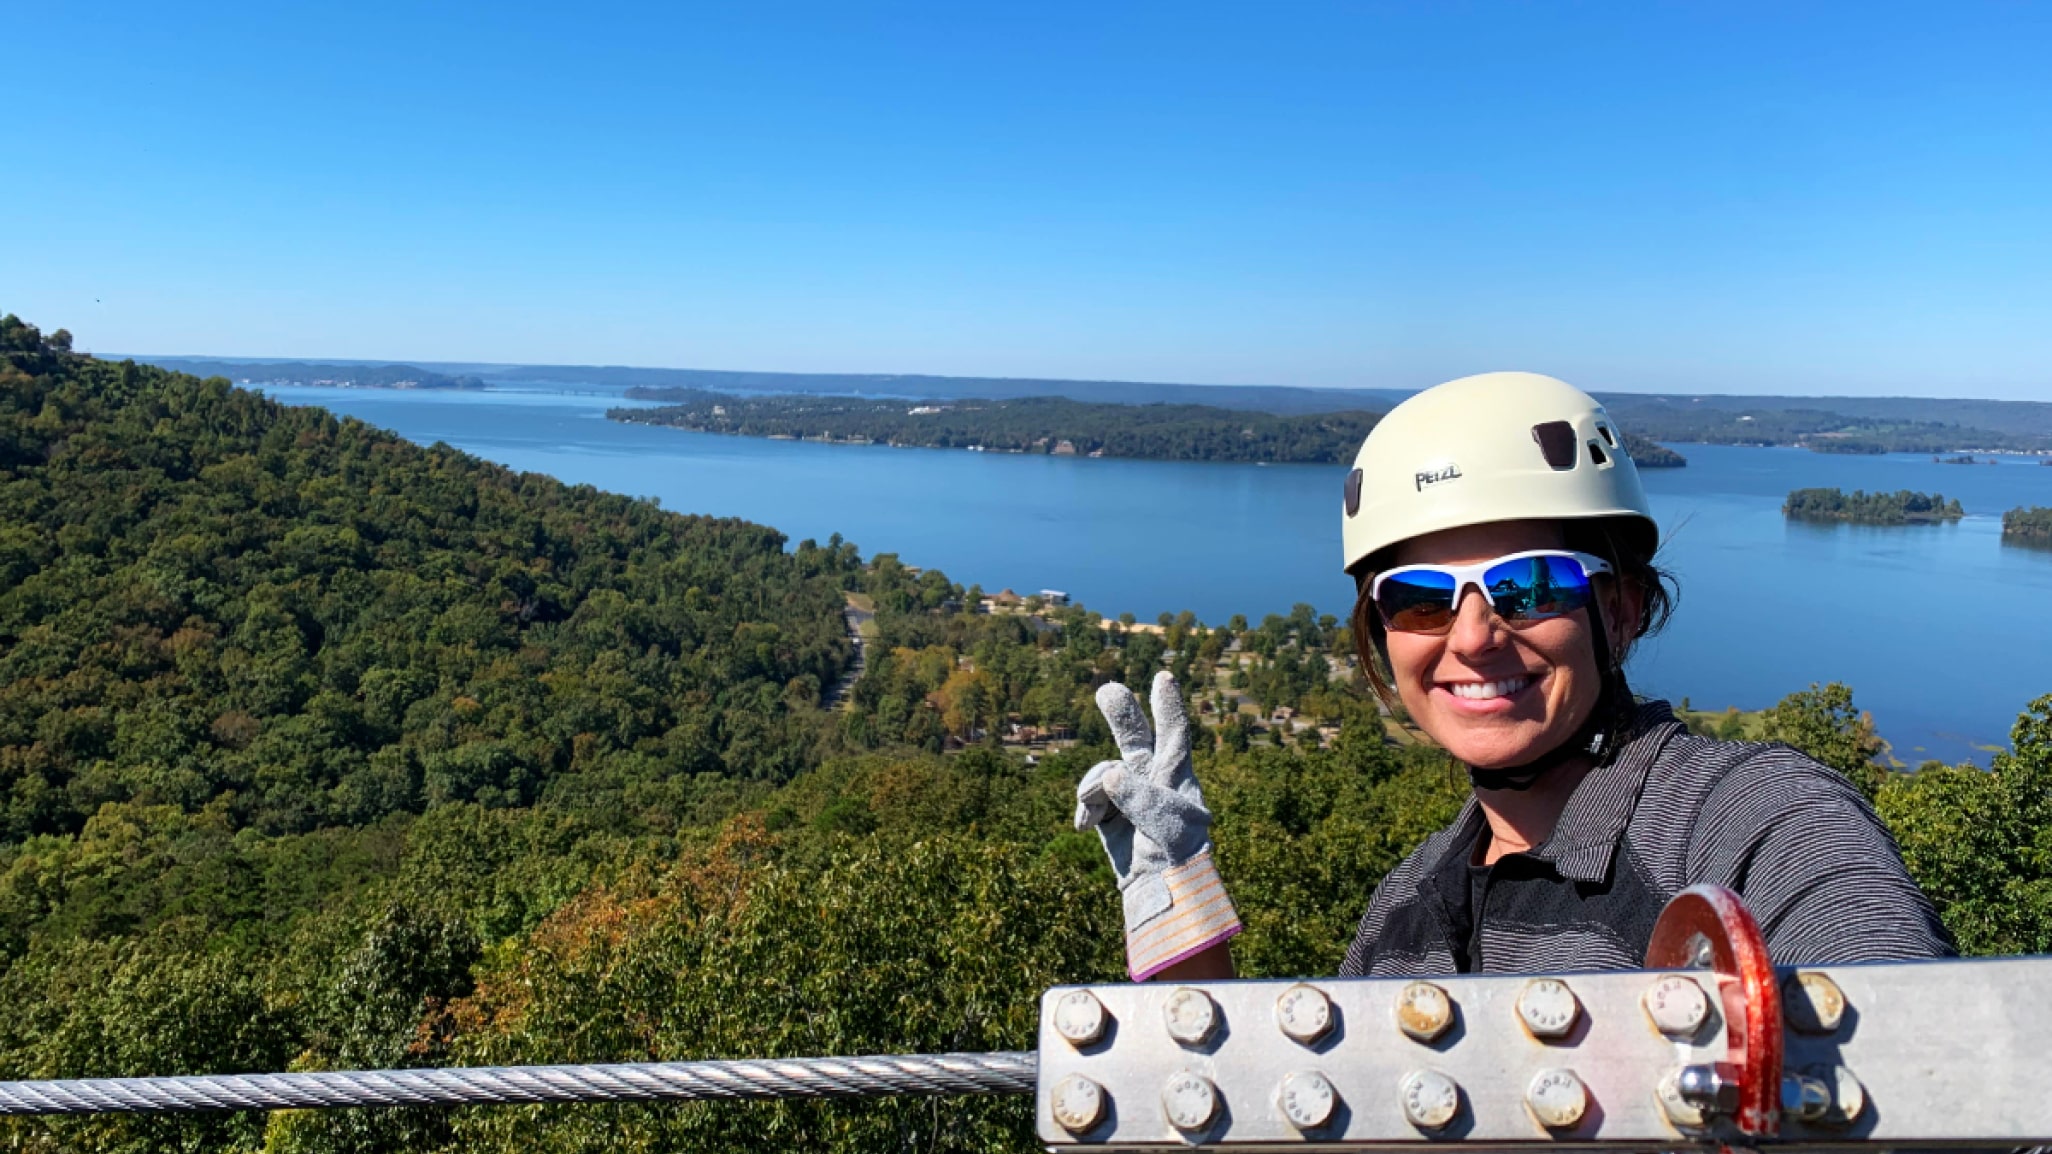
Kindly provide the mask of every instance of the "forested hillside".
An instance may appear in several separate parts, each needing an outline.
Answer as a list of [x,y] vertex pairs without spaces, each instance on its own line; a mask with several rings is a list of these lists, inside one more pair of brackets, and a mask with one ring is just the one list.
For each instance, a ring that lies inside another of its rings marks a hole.
[[[81,357],[8,317],[0,334],[0,1005],[0,1079],[364,1067],[1030,1048],[1037,994],[1051,983],[1121,977],[1119,900],[1095,839],[1069,827],[1075,780],[1108,750],[1088,699],[1098,683],[1177,667],[1211,741],[1198,754],[1224,871],[1249,927],[1234,953],[1248,975],[1332,974],[1376,879],[1460,804],[1444,761],[1384,724],[1344,660],[1344,630],[1311,612],[1210,626],[1187,615],[1111,628],[1088,611],[1024,605],[978,614],[976,590],[835,541],[789,548],[772,529],[694,517],[508,470],[195,378]],[[0,1122],[0,1147],[23,1151],[1027,1150],[1036,1147],[1022,1099],[756,1105],[555,1107]],[[1994,766],[1893,771],[1846,689],[1807,690],[1748,722],[1748,738],[1790,740],[1844,771],[1872,795],[1963,945],[1976,952],[2047,950],[2052,932],[2052,697],[2038,701]],[[846,597],[875,608],[867,669],[847,709],[825,709],[822,692],[853,658],[841,615]]]

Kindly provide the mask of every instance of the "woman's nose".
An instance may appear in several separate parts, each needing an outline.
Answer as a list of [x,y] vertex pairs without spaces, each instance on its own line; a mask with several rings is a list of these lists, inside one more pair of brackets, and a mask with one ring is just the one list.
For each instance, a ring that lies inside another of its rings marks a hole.
[[1447,644],[1454,652],[1464,654],[1486,652],[1501,645],[1506,627],[1479,589],[1471,587],[1463,591]]

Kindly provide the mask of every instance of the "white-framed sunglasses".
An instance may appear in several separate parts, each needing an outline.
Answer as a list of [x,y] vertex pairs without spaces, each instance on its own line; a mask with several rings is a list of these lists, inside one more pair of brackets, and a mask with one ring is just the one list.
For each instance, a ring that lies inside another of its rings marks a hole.
[[1438,634],[1450,631],[1466,588],[1477,587],[1496,614],[1512,625],[1557,617],[1588,606],[1592,598],[1591,576],[1615,572],[1609,563],[1591,554],[1565,550],[1529,550],[1466,565],[1405,565],[1377,575],[1369,594],[1388,630],[1411,633]]

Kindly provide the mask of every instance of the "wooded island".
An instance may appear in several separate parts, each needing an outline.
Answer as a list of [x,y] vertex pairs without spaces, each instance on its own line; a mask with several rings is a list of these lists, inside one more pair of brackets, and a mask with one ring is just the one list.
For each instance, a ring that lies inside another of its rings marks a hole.
[[1803,488],[1791,491],[1783,506],[1784,516],[1794,519],[1851,522],[1865,524],[1890,525],[1958,520],[1965,515],[1958,499],[1948,501],[1939,493],[1928,494],[1902,490],[1893,493],[1856,491],[1849,494],[1838,488]]
[[[684,389],[630,389],[629,398],[674,402],[659,409],[610,409],[611,419],[733,435],[1048,455],[1258,463],[1344,464],[1350,462],[1380,413],[1353,411],[1286,416],[1189,404],[1124,405],[1045,397],[1012,400],[922,401],[805,395],[741,396]],[[1687,464],[1682,455],[1627,432],[1625,448],[1641,467],[1678,467]]]

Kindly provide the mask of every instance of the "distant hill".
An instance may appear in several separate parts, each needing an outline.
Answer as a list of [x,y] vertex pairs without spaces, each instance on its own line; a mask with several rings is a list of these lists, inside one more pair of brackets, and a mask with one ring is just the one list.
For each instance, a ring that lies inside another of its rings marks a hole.
[[[468,382],[583,384],[605,389],[676,389],[742,395],[808,395],[956,401],[1055,398],[1098,404],[1143,405],[1197,405],[1287,417],[1387,410],[1417,390],[1385,388],[1333,388],[894,374],[796,373],[619,366],[442,364],[383,366],[345,362],[252,362],[182,357],[136,358],[187,372],[256,381],[261,370],[282,383],[312,383],[308,373],[356,377],[389,368],[442,376],[465,384],[420,387],[479,387]],[[1830,452],[1951,452],[1981,450],[2052,453],[2052,403],[1912,397],[1852,397],[1604,392],[1596,395],[1626,430],[1655,442],[1794,445]]]
[[170,357],[138,358],[141,362],[203,378],[217,376],[241,383],[408,389],[485,389],[485,381],[474,375],[452,375],[407,364],[281,361],[259,362]]

